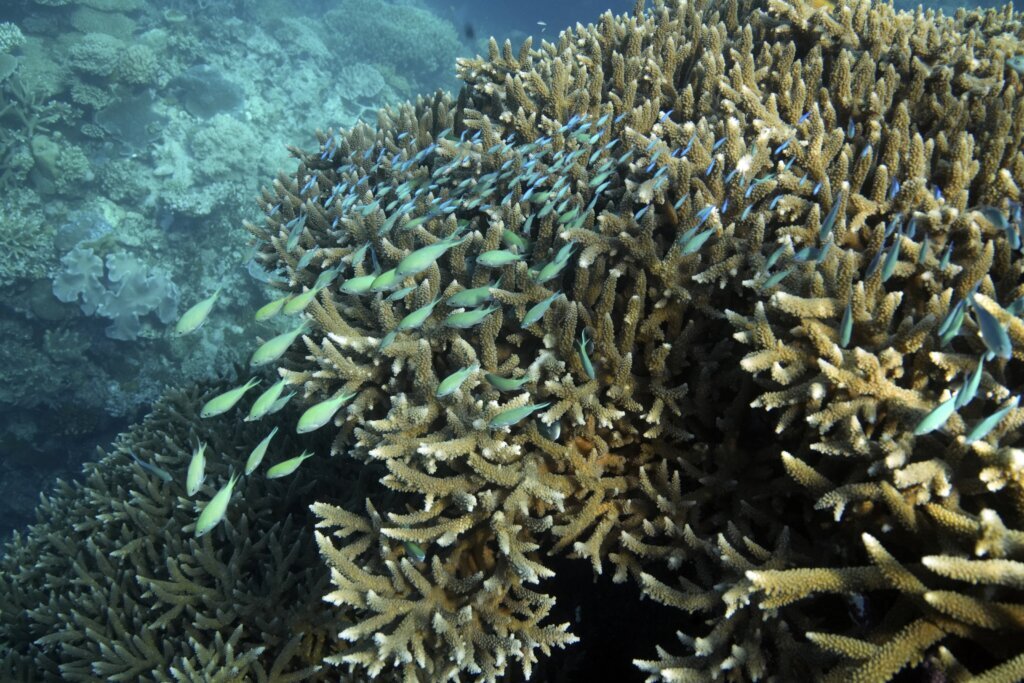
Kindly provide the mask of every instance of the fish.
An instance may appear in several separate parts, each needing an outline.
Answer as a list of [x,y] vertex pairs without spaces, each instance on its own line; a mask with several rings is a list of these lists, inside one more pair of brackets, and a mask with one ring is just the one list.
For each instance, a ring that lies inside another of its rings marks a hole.
[[224,517],[235,485],[238,479],[238,475],[232,473],[228,481],[222,489],[217,492],[203,508],[195,525],[194,533],[196,538],[202,537],[220,523]]
[[764,271],[766,272],[772,268],[783,254],[786,246],[784,244],[777,247],[768,257],[764,266]]
[[496,429],[504,427],[511,427],[535,412],[543,409],[549,406],[551,402],[547,402],[539,404],[531,404],[507,410],[500,412],[491,418],[488,424],[491,429]]
[[507,250],[491,250],[480,253],[475,261],[479,264],[488,267],[501,267],[523,259],[523,255],[513,253]]
[[924,264],[927,256],[929,252],[929,236],[926,232],[921,243],[916,262],[920,265]]
[[378,273],[367,275],[359,276],[345,280],[340,287],[340,291],[350,294],[363,294],[369,292],[373,282],[378,277]]
[[899,257],[902,240],[901,236],[897,236],[886,255],[882,268],[881,277],[882,282],[886,282],[893,273]]
[[440,293],[431,302],[413,311],[405,316],[398,324],[396,331],[406,331],[420,328],[427,320],[440,300]]
[[251,407],[248,415],[244,421],[254,421],[260,419],[269,413],[270,409],[280,396],[287,382],[284,378],[273,384],[260,395],[254,402]]
[[368,289],[372,292],[379,292],[394,288],[401,283],[402,278],[398,276],[395,267],[376,276]]
[[517,379],[511,378],[507,378],[490,373],[485,373],[485,378],[489,384],[500,391],[506,392],[515,391],[531,380],[531,377],[527,375]]
[[343,393],[315,404],[306,409],[300,417],[297,425],[296,432],[302,434],[316,430],[330,422],[341,407],[357,395],[353,393]]
[[206,321],[223,287],[218,287],[213,294],[192,306],[183,314],[176,324],[174,332],[174,337],[182,336],[193,332],[201,327]]
[[300,455],[278,463],[269,468],[266,473],[266,478],[271,479],[281,478],[292,474],[296,471],[303,461],[313,456],[313,453],[304,450]]
[[531,307],[524,316],[521,322],[521,328],[525,329],[541,320],[554,301],[561,295],[561,289],[553,294]]
[[386,301],[393,302],[402,300],[409,294],[416,290],[417,286],[408,286],[395,291],[385,298]]
[[250,365],[256,367],[264,365],[275,361],[282,356],[296,339],[310,329],[310,320],[303,320],[297,327],[292,330],[273,337],[262,344],[252,355],[250,359]]
[[958,392],[932,410],[919,422],[914,431],[914,436],[920,436],[931,432],[943,426],[949,418],[955,411],[956,398]]
[[217,416],[222,414],[233,408],[238,401],[252,388],[259,384],[261,380],[254,376],[243,385],[229,390],[218,395],[206,402],[200,412],[201,418],[207,418]]
[[470,289],[466,289],[456,293],[447,299],[445,303],[447,307],[456,308],[471,308],[479,306],[493,299],[492,290],[500,286],[501,279],[500,276],[496,283]]
[[1017,407],[1020,397],[1015,395],[1008,405],[989,416],[983,420],[968,433],[965,440],[965,445],[970,445],[988,435],[1009,412]]
[[269,410],[267,414],[272,414],[277,412],[281,410],[288,402],[291,398],[295,396],[296,392],[293,391],[283,396],[273,403]]
[[491,306],[487,308],[478,308],[462,312],[453,313],[447,316],[443,322],[446,327],[462,329],[468,329],[480,323],[489,315],[495,311],[499,310],[501,306]]
[[244,472],[245,475],[251,475],[260,465],[265,455],[270,442],[278,431],[279,427],[275,426],[266,437],[263,438],[252,450],[246,461]]
[[965,316],[966,308],[966,303],[963,299],[953,308],[940,325],[938,332],[940,336],[940,348],[944,347],[958,334]]
[[206,443],[204,442],[194,449],[186,474],[186,491],[189,496],[194,496],[200,489],[205,479],[205,453]]
[[314,287],[292,297],[285,303],[282,310],[285,315],[294,315],[305,310],[308,305],[314,300],[316,296],[324,287]]
[[173,480],[173,476],[168,472],[155,464],[141,459],[132,451],[128,451],[129,456],[144,470],[155,476],[165,482],[169,482]]
[[419,273],[427,269],[432,265],[449,250],[465,241],[469,236],[468,234],[456,240],[445,239],[433,244],[418,249],[407,255],[400,261],[395,269],[396,275],[400,278],[405,278]]
[[695,235],[682,244],[682,255],[689,255],[698,251],[708,239],[714,234],[715,230],[711,228],[703,232]]
[[975,370],[965,382],[958,393],[955,408],[958,410],[968,404],[975,397],[980,384],[984,361],[984,355],[979,360]]
[[983,307],[979,305],[972,293],[970,302],[978,323],[984,344],[994,356],[1005,359],[1011,359],[1013,348],[1006,328],[996,317]]
[[413,541],[405,540],[402,543],[408,557],[417,563],[424,562],[426,558],[426,551]]
[[256,321],[261,322],[272,318],[279,314],[284,306],[293,295],[289,294],[269,302],[257,310],[254,317]]
[[792,272],[792,268],[788,268],[775,274],[770,277],[761,285],[760,289],[765,290],[769,289],[779,284]]
[[450,395],[456,392],[465,381],[477,371],[481,368],[478,362],[456,371],[449,375],[440,382],[435,392],[436,398],[442,398]]
[[585,328],[581,333],[581,337],[577,344],[577,350],[579,358],[583,366],[586,375],[592,380],[596,380],[596,373],[592,362],[588,354],[587,347],[590,340],[587,339]]
[[823,240],[831,233],[837,217],[839,208],[843,200],[844,191],[840,190],[824,220],[821,225],[818,236],[819,240]]
[[939,270],[945,270],[949,266],[951,258],[952,251],[954,246],[952,240],[951,240],[942,254],[940,258],[939,265]]
[[288,222],[285,227],[290,229],[286,243],[286,251],[291,252],[297,247],[306,222],[307,217],[304,213]]
[[840,323],[839,332],[839,344],[841,348],[846,348],[851,339],[853,326],[852,307],[852,300],[847,303]]

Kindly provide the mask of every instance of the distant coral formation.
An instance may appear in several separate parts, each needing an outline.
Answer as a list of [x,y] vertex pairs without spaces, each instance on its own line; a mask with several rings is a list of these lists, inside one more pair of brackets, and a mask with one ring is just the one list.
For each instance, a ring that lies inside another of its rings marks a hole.
[[[311,504],[319,520],[315,538],[331,579],[319,615],[333,636],[306,652],[358,679],[491,681],[534,672],[541,660],[578,639],[553,613],[559,601],[553,555],[578,561],[674,611],[679,642],[651,643],[633,662],[651,681],[762,680],[889,680],[910,669],[933,680],[1015,681],[1024,677],[1024,409],[1019,407],[1024,349],[1021,189],[1024,184],[1024,80],[1007,61],[1018,57],[1024,29],[1013,9],[945,16],[870,3],[658,1],[647,11],[639,0],[633,13],[564,31],[554,43],[490,44],[488,57],[459,61],[459,97],[440,93],[379,112],[377,125],[319,134],[320,146],[262,192],[263,222],[246,226],[260,241],[262,267],[287,274],[278,308],[307,315],[277,369],[303,405],[297,429],[322,439],[295,482],[317,481],[317,491],[288,490],[288,505]],[[25,612],[73,641],[66,651],[39,650],[64,636],[17,645],[12,665],[85,672],[137,640],[121,625],[103,642],[68,608],[44,606],[43,587],[0,615]],[[183,539],[181,508],[150,492],[146,520],[175,517],[160,533],[175,551],[139,550],[149,564],[189,562],[218,577],[208,562],[253,548],[237,530],[254,521],[249,495],[203,543]],[[166,650],[194,648],[195,668],[242,651],[220,629],[228,620],[182,609],[161,619]],[[135,549],[153,541],[128,535],[106,511],[107,483],[95,477],[82,488],[80,518]],[[233,412],[218,421],[218,487],[255,439]],[[128,438],[156,453],[169,442],[178,475],[189,412],[180,408],[171,440]],[[21,558],[67,557],[37,544],[60,537],[43,525],[16,544]],[[258,633],[278,645],[277,629],[259,626],[243,665],[270,671],[280,652],[257,653]],[[363,474],[358,483],[335,474],[340,460]],[[26,559],[32,585],[54,581]],[[293,430],[294,414],[259,422]],[[161,597],[151,568],[141,582]],[[195,628],[213,637],[200,650]]]

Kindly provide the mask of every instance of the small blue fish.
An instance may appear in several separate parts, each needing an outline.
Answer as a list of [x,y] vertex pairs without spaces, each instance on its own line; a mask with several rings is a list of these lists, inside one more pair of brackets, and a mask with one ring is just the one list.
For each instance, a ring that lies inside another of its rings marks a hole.
[[839,344],[841,348],[846,348],[851,340],[853,326],[852,307],[852,300],[847,303],[840,323],[839,332]]
[[989,351],[997,357],[1009,360],[1012,356],[1013,347],[1005,326],[991,313],[978,304],[972,293],[970,303],[977,319],[978,325],[981,331],[982,339]]
[[929,433],[943,426],[955,411],[956,393],[953,396],[942,403],[928,413],[918,424],[914,430],[914,436],[920,436]]
[[1020,396],[1014,396],[1010,403],[1005,407],[983,420],[970,431],[966,437],[965,444],[970,445],[988,435],[1008,413],[1016,408],[1020,400]]

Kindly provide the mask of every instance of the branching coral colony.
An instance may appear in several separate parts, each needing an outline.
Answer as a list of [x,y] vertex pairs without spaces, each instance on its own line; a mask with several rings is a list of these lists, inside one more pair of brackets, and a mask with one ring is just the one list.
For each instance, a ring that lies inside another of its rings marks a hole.
[[750,2],[666,2],[563,32],[556,44],[490,45],[490,56],[459,62],[464,87],[455,102],[442,93],[380,113],[377,126],[320,135],[321,146],[263,192],[264,223],[247,227],[262,243],[262,265],[291,279],[257,317],[304,312],[306,321],[260,347],[253,363],[277,363],[282,383],[256,401],[263,416],[288,385],[299,394],[298,430],[322,436],[335,456],[384,473],[358,506],[347,503],[353,482],[332,477],[327,455],[277,465],[331,483],[335,493],[315,497],[320,553],[330,568],[339,637],[325,660],[363,675],[414,681],[500,679],[513,663],[529,675],[540,656],[576,640],[567,626],[548,618],[557,597],[544,593],[551,555],[575,557],[679,611],[679,643],[661,643],[637,666],[653,680],[885,680],[910,667],[947,680],[1011,681],[1024,677],[1024,497],[1020,427],[1024,341],[1020,189],[1024,184],[1024,83],[1016,70],[1024,29],[1011,9],[946,17],[860,2],[836,6],[769,0],[767,7]]

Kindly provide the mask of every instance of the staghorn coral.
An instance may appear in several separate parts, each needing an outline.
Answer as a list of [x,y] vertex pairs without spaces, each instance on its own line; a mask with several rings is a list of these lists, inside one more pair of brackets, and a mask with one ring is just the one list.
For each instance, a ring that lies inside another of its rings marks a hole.
[[[236,449],[250,449],[265,435],[262,427],[200,422],[197,411],[212,392],[193,390],[168,394],[145,421],[120,437],[112,451],[87,467],[84,482],[60,483],[38,508],[38,522],[8,544],[0,563],[0,676],[5,680],[122,681],[324,680],[321,658],[331,650],[334,637],[318,597],[326,588],[326,571],[317,563],[314,539],[304,532],[302,499],[320,488],[311,477],[284,484],[259,478],[241,483],[227,523],[215,534],[196,540],[190,532],[197,506],[216,490],[208,484],[194,501],[185,496],[184,483],[189,454],[196,439],[208,443],[210,478],[226,477],[229,468],[236,468]],[[173,480],[166,482],[131,461],[130,452],[164,470]],[[280,434],[272,450],[290,450],[298,445]]]
[[[376,674],[389,664],[408,681],[476,674],[493,681],[516,659],[529,674],[536,653],[571,642],[565,623],[533,628],[547,609],[545,553],[564,553],[638,585],[643,595],[679,609],[683,652],[636,662],[652,679],[888,678],[908,666],[991,668],[994,679],[1018,667],[1010,640],[1022,594],[976,574],[924,576],[924,568],[993,552],[1020,566],[1011,540],[1022,513],[1015,429],[1024,416],[1008,399],[1019,391],[1021,268],[1019,190],[1024,177],[1021,82],[988,35],[1023,32],[1012,10],[947,18],[858,2],[830,11],[775,1],[766,10],[731,1],[722,5],[658,3],[650,10],[569,31],[538,49],[491,43],[489,57],[459,62],[464,88],[455,103],[440,95],[380,113],[377,125],[320,137],[323,145],[264,193],[266,226],[248,226],[262,241],[265,268],[285,267],[293,292],[317,288],[307,312],[317,325],[280,371],[311,403],[341,392],[356,394],[335,420],[334,451],[389,468],[382,484],[411,498],[400,509],[359,512],[320,505],[322,553],[334,568],[332,602],[355,608],[364,621],[342,633],[356,648],[331,659]],[[951,416],[947,432],[922,429],[927,415],[957,387],[993,343],[977,334],[986,313],[1002,329],[1014,357],[987,362],[976,397]],[[461,327],[435,304],[467,290],[483,292],[475,323]],[[962,435],[1004,405],[1002,420],[968,447]],[[472,639],[491,632],[511,638],[501,658]],[[439,382],[462,368],[471,368],[458,390],[438,398]],[[493,608],[513,598],[524,616],[495,621]],[[481,376],[486,372],[524,382],[509,395]],[[551,306],[539,321],[520,326],[527,310],[545,300]],[[827,594],[850,601],[852,617],[837,616]],[[331,267],[346,274],[339,285],[314,284]],[[954,321],[950,309],[967,298],[973,312]],[[433,245],[429,260],[414,267],[406,261]]]

